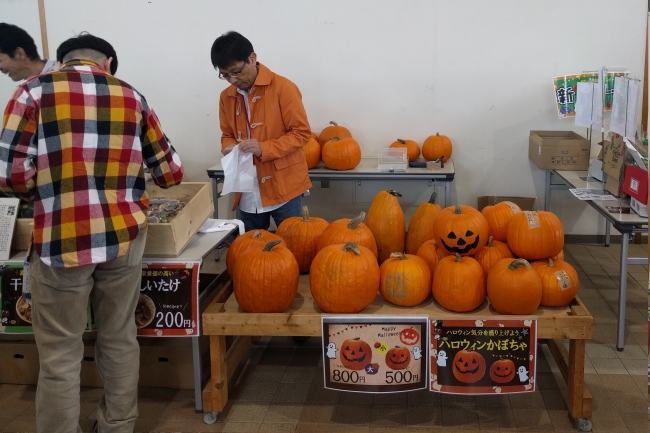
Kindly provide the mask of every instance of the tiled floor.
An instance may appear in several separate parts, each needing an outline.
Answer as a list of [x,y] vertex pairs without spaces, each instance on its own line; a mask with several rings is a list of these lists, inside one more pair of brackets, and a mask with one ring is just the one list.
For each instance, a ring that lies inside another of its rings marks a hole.
[[[569,419],[563,395],[566,389],[555,381],[560,374],[545,346],[538,362],[537,392],[522,395],[462,397],[435,394],[426,391],[387,395],[341,393],[323,389],[320,340],[315,337],[297,346],[291,338],[263,338],[250,348],[235,383],[231,384],[230,401],[213,425],[205,425],[202,415],[194,413],[193,391],[152,388],[140,389],[139,416],[135,431],[178,432],[330,432],[553,431],[576,431]],[[638,433],[648,431],[647,370],[648,266],[629,266],[625,350],[619,353],[615,348],[618,293],[617,284],[620,246],[566,245],[566,258],[579,272],[581,286],[579,295],[594,317],[593,339],[587,343],[585,379],[593,398],[593,432]],[[34,386],[0,385],[0,431],[9,432],[35,431]],[[81,426],[84,433],[92,428],[101,389],[87,388],[82,391]],[[647,244],[630,245],[630,255],[647,255]]]

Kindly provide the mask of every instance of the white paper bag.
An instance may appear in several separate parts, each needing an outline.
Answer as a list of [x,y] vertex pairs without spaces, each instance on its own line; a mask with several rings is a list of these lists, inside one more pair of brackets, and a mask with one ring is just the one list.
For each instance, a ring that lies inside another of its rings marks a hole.
[[224,184],[221,193],[223,195],[233,192],[253,192],[253,187],[257,174],[255,166],[253,164],[253,154],[240,151],[237,144],[229,154],[223,157],[221,161],[224,172]]

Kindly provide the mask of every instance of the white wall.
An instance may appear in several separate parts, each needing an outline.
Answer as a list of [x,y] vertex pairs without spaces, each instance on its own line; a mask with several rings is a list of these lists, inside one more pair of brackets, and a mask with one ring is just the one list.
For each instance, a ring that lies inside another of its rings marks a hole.
[[[643,77],[647,7],[645,0],[503,0],[458,2],[439,0],[277,1],[153,0],[45,0],[50,51],[54,53],[61,41],[85,29],[110,41],[116,48],[120,64],[117,75],[139,89],[158,113],[163,127],[178,150],[192,180],[207,180],[205,170],[219,160],[218,95],[227,83],[218,80],[208,57],[213,39],[228,30],[238,30],[252,41],[260,62],[294,81],[301,89],[311,125],[317,133],[332,119],[350,128],[366,156],[376,156],[378,148],[387,146],[398,137],[421,141],[438,130],[453,139],[456,176],[452,189],[452,201],[475,206],[478,195],[544,196],[544,174],[526,158],[530,129],[573,129],[584,135],[586,129],[574,128],[572,120],[557,119],[551,77],[604,66],[628,66],[632,76]],[[396,183],[332,183],[328,191],[316,185],[307,201],[314,213],[330,220],[366,209],[377,189],[391,187]],[[603,233],[604,223],[591,208],[571,198],[566,191],[553,191],[552,210],[562,218],[567,233],[582,234]],[[403,203],[408,216],[431,192],[426,184],[397,183],[398,189],[409,190]],[[15,8],[16,0],[0,0],[4,20],[15,23],[24,11]],[[0,95],[8,95],[9,79],[0,80]],[[230,207],[223,198],[220,208]]]

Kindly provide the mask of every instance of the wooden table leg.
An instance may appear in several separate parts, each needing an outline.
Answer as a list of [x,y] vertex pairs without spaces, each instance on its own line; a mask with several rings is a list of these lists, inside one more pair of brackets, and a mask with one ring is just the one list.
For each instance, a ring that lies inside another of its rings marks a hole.
[[573,339],[569,341],[567,393],[567,402],[569,407],[569,411],[573,419],[587,417],[591,417],[591,413],[585,413],[583,402],[584,392],[584,368],[586,340],[580,339]]
[[210,342],[211,386],[212,402],[212,412],[221,412],[225,406],[228,400],[228,377],[226,363],[226,340],[225,336],[219,335],[210,335]]

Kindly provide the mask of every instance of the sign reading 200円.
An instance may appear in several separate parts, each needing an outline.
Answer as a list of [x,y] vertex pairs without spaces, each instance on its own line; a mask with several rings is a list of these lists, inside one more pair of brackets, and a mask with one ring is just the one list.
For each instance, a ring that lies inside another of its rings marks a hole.
[[336,390],[374,393],[409,391],[428,388],[427,365],[428,361],[429,335],[428,326],[429,322],[428,317],[322,316],[323,354],[325,387]]

